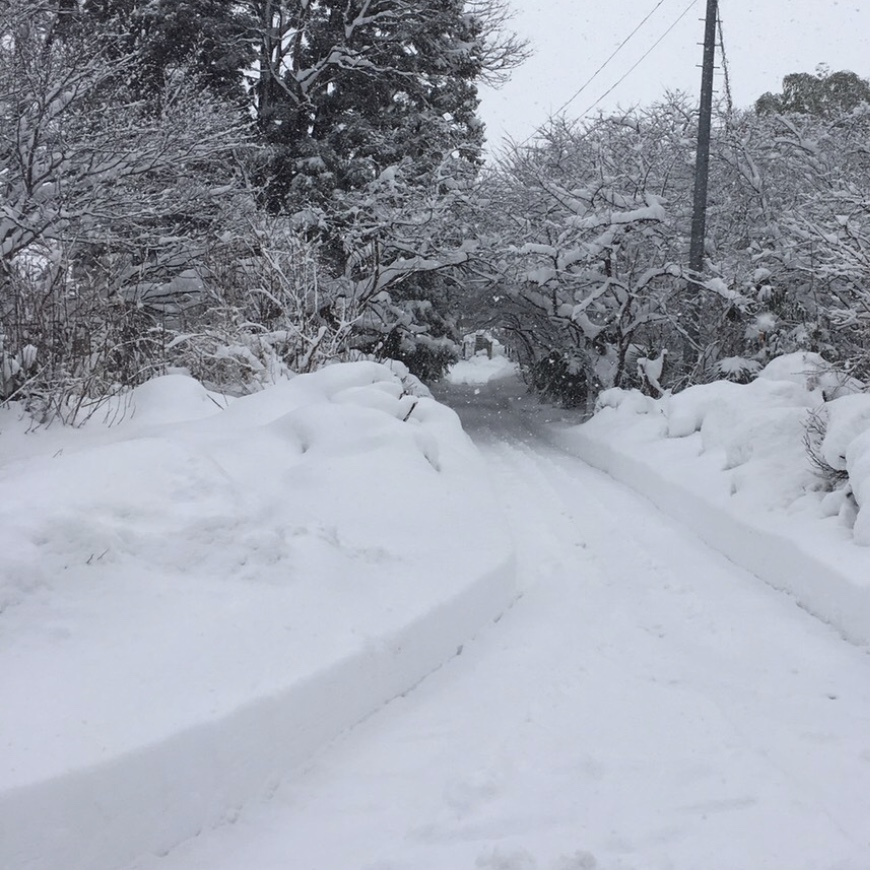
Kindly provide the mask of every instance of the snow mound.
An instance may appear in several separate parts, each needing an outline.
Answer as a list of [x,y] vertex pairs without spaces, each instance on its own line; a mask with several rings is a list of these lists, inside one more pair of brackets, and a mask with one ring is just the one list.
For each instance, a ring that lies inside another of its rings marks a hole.
[[95,418],[78,430],[53,429],[24,435],[25,422],[10,411],[0,421],[0,647],[0,866],[44,870],[97,870],[129,862],[145,851],[160,851],[216,822],[265,790],[329,739],[420,680],[508,605],[514,593],[511,548],[481,460],[453,412],[432,400],[405,372],[367,361],[333,366],[228,403],[183,374],[159,378],[135,390],[120,424],[108,428]]
[[818,354],[800,353],[776,358],[747,386],[720,380],[654,400],[636,391],[608,390],[600,396],[595,415],[585,424],[556,432],[561,444],[649,497],[666,512],[689,524],[709,543],[777,587],[791,592],[804,607],[832,624],[853,641],[870,644],[870,575],[864,546],[870,546],[870,395],[857,392],[861,384],[837,374]]
[[184,374],[178,373],[154,378],[133,390],[128,398],[120,401],[121,422],[134,423],[139,426],[166,424],[206,418],[219,413],[232,399],[209,391],[199,382]]
[[506,356],[495,354],[490,358],[484,353],[479,353],[468,360],[461,360],[451,366],[445,377],[448,382],[455,385],[482,385],[498,379],[514,376],[517,372],[517,365],[509,360]]
[[[842,488],[839,509],[840,515],[849,518],[852,523],[855,543],[870,547],[870,395],[864,394],[842,396],[831,401],[824,408],[825,432],[818,449],[822,457],[832,468],[846,473],[849,483]],[[855,502],[848,501],[850,496]]]

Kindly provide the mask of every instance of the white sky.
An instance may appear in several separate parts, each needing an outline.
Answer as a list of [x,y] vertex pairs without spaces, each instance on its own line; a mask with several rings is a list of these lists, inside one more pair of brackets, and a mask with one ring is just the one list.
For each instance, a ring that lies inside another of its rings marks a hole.
[[[489,148],[497,148],[505,134],[521,142],[573,95],[656,5],[656,0],[511,0],[516,12],[512,28],[531,41],[536,54],[515,73],[511,82],[498,91],[482,89],[481,113],[488,129]],[[812,71],[822,62],[834,70],[850,69],[867,79],[870,75],[870,8],[862,9],[862,0],[719,0],[733,97],[736,106],[750,106],[764,91],[779,91],[783,76],[791,72]],[[683,90],[694,94],[699,89],[705,0],[696,0],[693,7],[645,61],[599,105],[605,109],[654,102],[668,90]],[[644,53],[682,14],[691,0],[662,0],[662,5],[565,112],[580,118]],[[718,75],[716,88],[723,89],[722,75]]]

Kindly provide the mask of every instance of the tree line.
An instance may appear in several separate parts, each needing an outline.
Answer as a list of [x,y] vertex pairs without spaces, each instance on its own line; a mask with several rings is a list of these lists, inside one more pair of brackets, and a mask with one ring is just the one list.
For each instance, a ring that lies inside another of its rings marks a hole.
[[506,77],[527,55],[525,43],[511,32],[502,0],[0,0],[0,400],[22,400],[39,419],[81,419],[105,397],[161,372],[181,367],[218,389],[250,389],[285,374],[360,355],[401,359],[423,378],[436,378],[456,356],[462,330],[488,325],[502,330],[518,351],[531,386],[564,402],[583,403],[608,385],[637,386],[652,392],[716,377],[748,379],[773,355],[801,348],[819,351],[859,376],[867,373],[867,227],[869,84],[852,73],[795,74],[748,111],[720,112],[715,125],[707,262],[702,277],[686,272],[696,116],[691,100],[672,94],[657,105],[580,121],[554,119],[531,141],[485,163],[477,86]]
[[695,104],[683,95],[671,95],[655,105],[574,122],[562,119],[551,120],[533,143],[511,150],[488,174],[485,185],[489,206],[484,223],[496,264],[499,304],[490,319],[509,331],[535,389],[570,404],[583,404],[609,386],[635,387],[653,393],[719,378],[747,381],[776,355],[803,350],[818,352],[847,375],[867,380],[870,368],[870,84],[853,73],[820,71],[785,78],[783,95],[765,94],[752,109],[733,111],[720,105],[714,122],[704,274],[697,276],[688,271],[697,116]]
[[285,371],[304,371],[328,359],[357,354],[402,357],[430,372],[450,358],[453,345],[444,300],[455,287],[447,273],[468,261],[474,234],[460,213],[482,163],[483,129],[477,115],[479,82],[504,77],[525,55],[525,46],[505,26],[508,15],[502,0],[24,0],[3,0],[0,4],[0,287],[0,399],[24,398],[42,418],[62,414],[173,366],[182,366],[208,382],[240,388]]

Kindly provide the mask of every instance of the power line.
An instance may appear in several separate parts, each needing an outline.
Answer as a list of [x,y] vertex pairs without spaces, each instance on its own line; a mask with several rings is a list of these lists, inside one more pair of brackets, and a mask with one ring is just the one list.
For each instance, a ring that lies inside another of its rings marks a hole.
[[552,114],[558,115],[566,109],[597,77],[607,66],[622,49],[647,22],[663,4],[666,0],[658,0],[655,6],[619,45],[592,75],[568,100]]
[[[698,2],[698,0],[692,0],[687,6],[667,29],[631,67],[625,74],[588,108],[582,113],[581,117],[587,115],[611,93],[661,44]],[[551,117],[560,113],[574,101],[609,63],[613,58],[643,26],[663,4],[665,0],[658,0],[657,4],[619,45],[616,49],[571,98],[562,105]],[[544,129],[545,124],[539,126],[531,133],[514,147],[519,148],[526,144]]]
[[679,16],[662,35],[638,60],[626,73],[583,113],[584,117],[597,106],[631,74],[658,46],[676,27],[695,5],[697,4],[698,0],[692,0],[689,4]]
[[[628,35],[592,75],[568,100],[552,113],[551,117],[558,115],[571,105],[607,66],[613,59],[647,22],[663,4],[666,0],[659,0],[654,7]],[[515,147],[521,147],[527,143],[536,135],[542,131],[543,125],[538,127]]]

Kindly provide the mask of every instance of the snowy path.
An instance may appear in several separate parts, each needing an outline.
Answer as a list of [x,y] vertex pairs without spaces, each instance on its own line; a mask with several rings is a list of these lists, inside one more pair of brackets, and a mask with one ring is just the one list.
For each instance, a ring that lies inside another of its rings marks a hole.
[[158,870],[724,870],[868,870],[870,866],[870,659],[782,596],[708,549],[626,489],[534,437],[512,411],[508,394],[485,390],[465,422],[486,454],[512,524],[519,553],[523,595],[507,614],[420,686],[335,742],[263,806],[250,808],[232,823],[136,867]]

